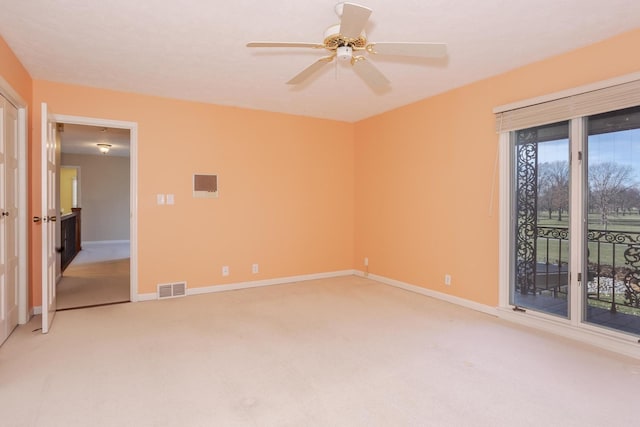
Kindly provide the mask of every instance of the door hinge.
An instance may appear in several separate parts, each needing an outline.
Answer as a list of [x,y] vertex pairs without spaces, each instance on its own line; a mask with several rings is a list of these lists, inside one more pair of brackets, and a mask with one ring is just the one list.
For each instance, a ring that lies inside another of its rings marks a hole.
[[577,281],[580,282],[582,281],[582,273],[579,272],[577,275]]
[[578,151],[578,160],[581,161],[582,161],[582,151]]

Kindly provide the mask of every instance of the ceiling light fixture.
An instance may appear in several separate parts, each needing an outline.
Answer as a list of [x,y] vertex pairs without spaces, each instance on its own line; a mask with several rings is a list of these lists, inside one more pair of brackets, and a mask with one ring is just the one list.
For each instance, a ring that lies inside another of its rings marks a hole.
[[112,146],[111,144],[102,143],[98,143],[97,145],[99,149],[99,151],[103,154],[107,154]]

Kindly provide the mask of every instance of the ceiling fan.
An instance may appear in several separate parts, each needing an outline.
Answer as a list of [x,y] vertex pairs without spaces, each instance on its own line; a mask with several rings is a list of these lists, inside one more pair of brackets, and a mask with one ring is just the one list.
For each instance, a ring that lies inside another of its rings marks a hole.
[[302,83],[331,62],[337,57],[339,61],[349,61],[354,71],[374,90],[385,88],[390,84],[389,80],[376,68],[364,53],[375,55],[389,55],[428,58],[437,58],[446,56],[447,50],[446,45],[442,43],[412,42],[380,42],[374,43],[367,40],[364,29],[372,12],[369,8],[354,3],[345,2],[335,5],[335,12],[341,19],[340,23],[330,27],[325,31],[323,43],[285,42],[249,42],[246,47],[306,48],[323,49],[329,50],[329,55],[321,58],[288,81],[287,84],[296,85]]

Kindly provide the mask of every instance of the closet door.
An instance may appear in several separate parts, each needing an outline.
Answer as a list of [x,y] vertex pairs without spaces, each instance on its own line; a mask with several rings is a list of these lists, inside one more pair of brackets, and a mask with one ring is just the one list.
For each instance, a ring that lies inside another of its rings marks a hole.
[[18,240],[17,189],[18,182],[17,133],[18,110],[4,98],[0,97],[0,226],[0,344],[4,341],[17,325],[18,317]]

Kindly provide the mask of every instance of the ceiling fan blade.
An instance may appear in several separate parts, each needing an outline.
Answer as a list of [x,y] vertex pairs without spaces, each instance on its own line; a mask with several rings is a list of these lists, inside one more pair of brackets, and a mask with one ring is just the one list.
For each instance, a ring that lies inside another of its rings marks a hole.
[[324,57],[319,59],[319,60],[312,64],[287,82],[287,84],[294,85],[302,83],[305,81],[315,73],[321,69],[326,65],[332,61],[335,55]]
[[362,33],[372,11],[372,10],[363,6],[352,3],[345,3],[344,2],[340,27],[340,33],[343,37],[351,39],[357,39]]
[[383,42],[379,43],[372,43],[367,46],[366,50],[373,54],[379,54],[405,56],[431,58],[437,58],[446,56],[447,52],[447,48],[446,44],[440,43],[434,43],[412,42],[407,43],[399,42]]
[[352,59],[353,70],[373,89],[380,89],[388,87],[390,83],[388,79],[369,61],[364,56],[357,56]]
[[250,42],[245,46],[250,47],[273,47],[296,48],[323,48],[326,47],[322,44],[315,43],[295,42]]

